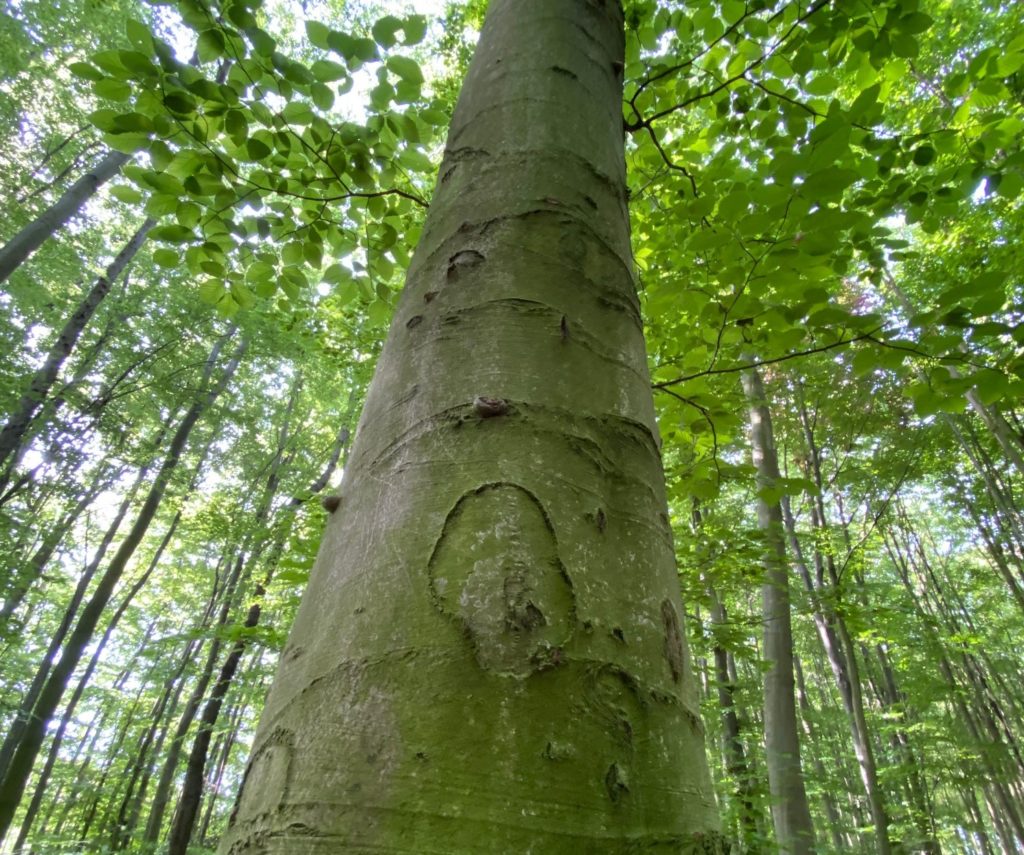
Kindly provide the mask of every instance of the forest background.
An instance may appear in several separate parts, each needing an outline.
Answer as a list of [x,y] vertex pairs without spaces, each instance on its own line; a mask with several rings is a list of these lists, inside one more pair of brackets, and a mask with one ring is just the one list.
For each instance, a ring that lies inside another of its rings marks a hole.
[[[259,712],[316,551],[364,394],[429,200],[451,110],[485,10],[479,1],[432,10],[367,2],[20,0],[0,14],[2,312],[0,475],[0,669],[0,806],[7,853],[212,850],[234,802]],[[1024,104],[1024,11],[1016,4],[935,0],[667,3],[629,0],[624,112],[633,239],[690,642],[723,826],[741,851],[770,852],[776,840],[767,775],[772,760],[773,627],[787,614],[805,794],[820,852],[928,851],[1010,853],[1024,850],[1024,564],[1021,267]]]

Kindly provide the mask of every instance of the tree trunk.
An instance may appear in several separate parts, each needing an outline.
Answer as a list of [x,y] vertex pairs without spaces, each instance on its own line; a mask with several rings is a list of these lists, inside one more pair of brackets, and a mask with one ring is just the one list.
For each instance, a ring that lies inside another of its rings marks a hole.
[[[821,590],[814,590],[813,584],[808,590],[814,596],[816,615],[822,615],[825,620],[816,622],[850,720],[851,733],[860,773],[871,812],[878,855],[889,855],[892,850],[889,834],[889,822],[879,782],[874,751],[863,702],[861,681],[855,647],[841,609],[833,606],[823,607]],[[802,385],[797,382],[797,409],[808,452],[810,475],[816,488],[811,501],[811,521],[818,533],[815,558],[819,588],[828,585],[832,601],[839,602],[842,592],[832,549],[828,547],[828,524],[824,502],[825,487],[821,470],[821,458],[803,395]],[[790,514],[788,525],[791,541],[798,544],[794,525]],[[805,585],[810,577],[804,573]],[[825,583],[825,567],[829,573]]]
[[778,501],[765,498],[765,492],[776,488],[780,475],[770,413],[760,375],[755,367],[742,373],[742,384],[749,408],[752,455],[757,472],[757,508],[758,526],[764,539],[765,580],[762,588],[764,649],[763,656],[767,669],[764,675],[765,744],[772,812],[777,842],[783,853],[809,853],[814,851],[815,839],[802,773],[796,708],[790,597],[782,512]]
[[[201,801],[207,760],[212,733],[218,719],[221,707],[246,647],[246,640],[242,638],[234,644],[219,673],[218,678],[200,717],[199,728],[189,756],[179,804],[172,821],[168,842],[168,855],[186,855]],[[242,630],[257,627],[261,611],[260,601],[265,591],[258,585],[254,595],[257,601],[250,607]]]
[[15,462],[24,446],[26,434],[55,381],[62,366],[73,350],[81,334],[114,283],[136,254],[156,221],[147,218],[128,242],[82,299],[51,346],[43,363],[34,374],[25,393],[20,399],[17,410],[12,414],[0,433],[0,467],[10,459]]
[[207,688],[213,676],[221,650],[221,632],[228,622],[234,602],[236,589],[244,567],[244,555],[240,554],[228,562],[231,570],[225,583],[221,605],[211,644],[197,682],[193,687],[175,729],[167,755],[163,762],[151,805],[143,840],[148,845],[153,846],[159,838],[166,809],[170,799],[171,789],[184,741],[199,710]]
[[102,562],[149,471],[148,465],[140,468],[135,480],[124,497],[112,521],[107,527],[90,563],[83,569],[71,598],[62,615],[60,623],[55,628],[45,653],[0,748],[0,782],[7,777],[10,764],[20,743],[24,737],[39,698],[46,685],[51,672],[53,662],[70,630],[91,582]]
[[81,613],[69,637],[59,660],[54,666],[40,694],[27,727],[0,785],[0,836],[4,835],[12,820],[45,735],[47,726],[61,700],[68,680],[81,659],[114,589],[155,516],[193,428],[200,417],[217,399],[234,373],[246,344],[240,345],[223,371],[218,383],[209,388],[210,377],[222,346],[226,340],[226,336],[221,338],[211,354],[204,375],[204,388],[179,425],[154,481],[130,530],[122,542]]
[[[200,718],[199,730],[190,752],[181,794],[169,835],[169,855],[186,855],[200,806],[211,736],[218,719],[223,700],[231,686],[239,663],[246,647],[244,634],[233,646],[221,669],[217,681]],[[294,497],[284,509],[289,516],[310,497],[315,496],[329,483],[349,438],[349,431],[346,424],[338,433],[328,463],[307,490],[299,497]],[[289,438],[287,417],[279,435],[278,445],[262,503],[256,515],[256,526],[262,526],[266,520],[279,485],[279,471]],[[259,623],[262,609],[261,600],[273,577],[286,537],[286,528],[281,533],[271,549],[266,575],[254,593],[255,601],[248,611],[243,630],[255,628]],[[260,556],[260,547],[247,559],[253,564]],[[291,401],[293,405],[297,392],[297,385]],[[292,413],[289,405],[288,416]]]
[[7,244],[0,248],[0,283],[4,282],[40,245],[73,217],[90,197],[107,181],[119,172],[130,158],[128,154],[112,151],[106,154],[92,170],[80,178],[51,206],[14,236]]
[[54,734],[44,767],[36,783],[32,798],[22,820],[14,849],[19,852],[26,842],[47,790],[50,776],[56,763],[65,734],[75,710],[84,693],[117,626],[136,596],[158,565],[163,552],[173,536],[181,517],[179,510],[145,571],[132,585],[111,618],[84,672],[81,676],[61,718],[60,724]]
[[[208,793],[203,816],[198,825],[197,834],[200,846],[209,847],[209,829],[220,798],[229,759],[242,731],[242,719],[248,704],[243,702],[238,704],[228,717],[229,723],[225,733],[223,733],[220,746],[215,751],[217,758],[214,768],[207,779],[206,788]],[[256,651],[254,660],[260,655],[260,651]],[[250,662],[248,667],[252,668],[254,663]],[[262,698],[263,692],[257,694]]]
[[3,605],[0,609],[0,634],[5,634],[12,617],[27,595],[33,584],[41,577],[46,566],[66,534],[70,531],[84,511],[88,508],[99,493],[110,486],[111,480],[105,470],[91,475],[93,481],[76,502],[46,533],[28,561],[26,568],[12,575],[11,586],[6,590]]
[[333,516],[268,701],[223,851],[271,855],[316,847],[331,851],[566,852],[685,851],[699,844],[718,852],[717,820],[685,638],[630,248],[625,192],[621,109],[624,26],[618,0],[493,0],[453,121],[438,187],[369,395]]
[[[758,825],[759,812],[754,801],[756,783],[748,766],[734,696],[734,685],[730,678],[728,664],[728,652],[716,638],[713,651],[714,667],[723,732],[722,739],[726,770],[735,783],[735,797],[738,805],[740,841],[745,851],[754,851],[759,830]],[[707,589],[711,604],[711,626],[720,627],[727,623],[726,611],[713,586],[708,585]]]
[[822,751],[815,746],[815,733],[812,721],[813,713],[804,680],[802,667],[799,658],[794,655],[794,669],[796,677],[797,696],[805,735],[811,748],[809,753],[817,782],[822,791],[822,797],[828,822],[833,849],[838,853],[851,850],[850,838],[842,831],[843,822],[833,793],[829,786],[829,777],[821,757]]

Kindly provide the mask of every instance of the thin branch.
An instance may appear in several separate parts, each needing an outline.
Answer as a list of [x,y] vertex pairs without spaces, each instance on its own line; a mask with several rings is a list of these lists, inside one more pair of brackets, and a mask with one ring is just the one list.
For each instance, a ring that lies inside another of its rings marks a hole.
[[652,384],[652,388],[663,389],[705,376],[738,373],[749,369],[790,360],[806,356],[829,351],[852,344],[859,341],[870,340],[878,344],[884,344],[871,337],[883,328],[879,327],[873,331],[818,347],[792,353],[771,359],[755,360],[740,365],[723,368],[711,368],[664,382]]

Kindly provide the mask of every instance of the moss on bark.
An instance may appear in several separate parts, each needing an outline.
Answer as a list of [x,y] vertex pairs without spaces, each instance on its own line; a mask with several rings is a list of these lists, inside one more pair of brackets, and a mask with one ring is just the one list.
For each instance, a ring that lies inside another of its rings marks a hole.
[[221,850],[226,853],[399,852],[431,853],[696,852],[715,838],[716,814],[681,623],[681,607],[629,240],[621,111],[622,15],[616,0],[494,0],[455,114],[430,213],[374,379],[342,486],[343,502],[333,517],[265,711],[235,817]]

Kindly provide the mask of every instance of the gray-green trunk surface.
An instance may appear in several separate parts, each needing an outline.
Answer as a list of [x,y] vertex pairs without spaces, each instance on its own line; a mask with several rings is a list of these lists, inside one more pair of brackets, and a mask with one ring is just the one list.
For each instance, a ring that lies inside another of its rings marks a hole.
[[263,716],[223,853],[593,853],[722,851],[682,622],[682,614],[629,239],[621,112],[623,21],[618,0],[493,0],[453,122],[434,200],[366,404],[335,510]]

